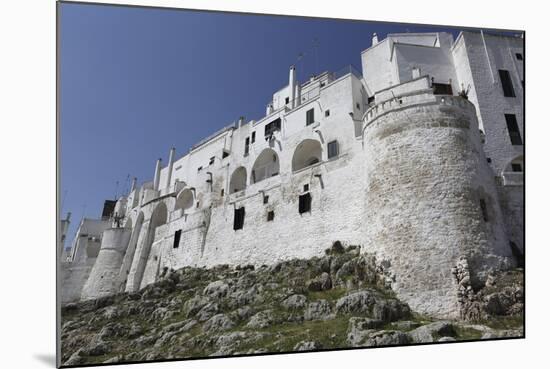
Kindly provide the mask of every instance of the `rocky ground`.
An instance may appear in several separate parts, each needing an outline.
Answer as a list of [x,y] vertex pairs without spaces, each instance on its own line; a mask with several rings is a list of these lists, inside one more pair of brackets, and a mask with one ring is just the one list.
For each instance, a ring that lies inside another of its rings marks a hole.
[[466,293],[465,315],[476,321],[435,321],[412,312],[408,305],[396,299],[382,270],[373,256],[359,254],[359,247],[344,247],[337,241],[323,256],[305,260],[289,260],[272,266],[252,267],[185,268],[175,271],[165,271],[161,280],[136,293],[122,294],[62,307],[62,365],[73,365],[228,355],[394,345],[523,336],[523,270],[515,270],[493,276],[483,289]]

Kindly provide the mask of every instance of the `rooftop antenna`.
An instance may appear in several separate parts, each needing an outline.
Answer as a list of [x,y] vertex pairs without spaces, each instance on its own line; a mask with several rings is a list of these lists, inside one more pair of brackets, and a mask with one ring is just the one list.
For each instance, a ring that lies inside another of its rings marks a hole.
[[117,198],[118,192],[119,182],[117,179],[116,183],[115,192],[114,200],[118,199]]
[[319,42],[316,36],[313,40],[313,46],[315,53],[315,69],[314,74],[316,74],[319,72],[318,59],[318,52]]

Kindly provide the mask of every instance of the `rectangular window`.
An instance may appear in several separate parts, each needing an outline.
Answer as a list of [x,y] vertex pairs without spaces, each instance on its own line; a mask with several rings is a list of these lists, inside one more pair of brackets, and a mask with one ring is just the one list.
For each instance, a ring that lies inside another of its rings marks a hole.
[[510,138],[512,145],[522,145],[522,141],[517,122],[516,117],[514,114],[505,114],[505,117],[508,130]]
[[309,191],[309,184],[305,184],[303,187],[303,191],[305,192]]
[[515,97],[515,94],[510,74],[507,70],[499,70],[499,74],[502,87],[503,88],[503,92],[505,97]]
[[523,55],[520,53],[516,53],[515,55],[517,60],[523,60]]
[[285,104],[289,104],[289,97],[286,97],[285,100]]
[[228,151],[224,149],[222,152],[222,159],[223,159],[229,156],[230,155],[229,151]]
[[299,196],[299,212],[300,214],[311,211],[311,196],[309,192],[307,193]]
[[338,156],[338,142],[335,140],[328,143],[328,159]]
[[209,165],[213,165],[215,161],[215,157],[211,157],[209,160]]
[[178,230],[174,233],[174,237],[173,248],[178,248],[179,246],[180,241],[181,237],[182,230]]
[[359,111],[360,109],[360,104],[358,103],[356,103],[356,107]]
[[310,124],[314,123],[314,109],[311,109],[306,112],[306,125],[310,125]]
[[264,195],[263,198],[263,204],[268,204],[269,198],[269,196],[268,195]]
[[489,220],[488,215],[486,203],[484,199],[480,199],[480,206],[482,213],[483,218],[486,223]]
[[255,141],[255,132],[256,131],[252,132],[251,139],[251,143],[254,143]]
[[513,173],[514,172],[522,172],[522,165],[518,163],[512,163],[511,165]]
[[264,134],[266,138],[271,136],[275,131],[279,131],[281,128],[281,120],[282,119],[278,118],[277,119],[271,122],[265,126],[265,134]]
[[274,211],[269,211],[267,214],[267,221],[273,221],[274,219]]
[[249,137],[246,137],[245,142],[244,156],[248,156],[249,153],[250,139]]
[[245,209],[246,208],[242,207],[238,209],[235,209],[234,214],[234,227],[233,225],[234,230],[238,230],[243,228],[244,225]]
[[221,189],[221,197],[225,196],[224,195],[224,189]]
[[370,96],[369,98],[368,96],[367,103],[369,104],[370,106],[370,104],[375,102],[375,96]]
[[328,108],[325,112],[325,117],[329,117],[330,115],[330,111]]

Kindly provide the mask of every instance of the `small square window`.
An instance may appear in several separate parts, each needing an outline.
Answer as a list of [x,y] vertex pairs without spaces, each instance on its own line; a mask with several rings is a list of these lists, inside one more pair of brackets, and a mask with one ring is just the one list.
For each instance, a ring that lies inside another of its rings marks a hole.
[[523,55],[520,53],[516,53],[515,55],[517,60],[523,60]]
[[268,204],[269,198],[269,196],[268,195],[264,195],[263,198],[263,204]]
[[268,212],[267,215],[267,221],[273,221],[274,219],[274,211],[272,210]]
[[234,230],[242,229],[244,225],[245,209],[246,208],[242,207],[238,209],[235,209],[234,212],[234,227],[233,225]]
[[309,191],[309,184],[305,184],[303,187],[303,191],[305,192]]
[[199,167],[198,167],[197,171],[199,172],[204,168],[201,166]]
[[306,112],[306,125],[310,125],[310,124],[314,123],[314,109],[311,109]]
[[311,211],[311,196],[309,192],[300,196],[299,197],[299,212],[300,214]]
[[251,143],[254,143],[255,142],[255,138],[256,134],[255,132],[256,131],[252,132],[251,137]]
[[491,163],[492,161],[492,159],[491,158],[487,158],[487,163]]
[[335,140],[328,143],[328,159],[338,156],[338,142]]
[[181,237],[182,230],[177,230],[174,235],[173,249],[174,248],[178,248],[179,246],[180,241]]
[[222,159],[223,159],[229,156],[231,154],[226,150],[224,149],[222,152]]
[[324,87],[325,86],[325,82],[321,82],[320,85],[320,87]]
[[221,197],[225,196],[224,195],[224,189],[221,189]]
[[325,117],[329,117],[330,115],[330,111],[328,108],[325,112]]
[[375,102],[375,96],[372,96],[368,97],[367,103],[370,104]]
[[285,100],[285,104],[289,104],[289,97],[286,97]]
[[513,173],[514,172],[522,172],[522,165],[518,163],[512,163],[511,165]]

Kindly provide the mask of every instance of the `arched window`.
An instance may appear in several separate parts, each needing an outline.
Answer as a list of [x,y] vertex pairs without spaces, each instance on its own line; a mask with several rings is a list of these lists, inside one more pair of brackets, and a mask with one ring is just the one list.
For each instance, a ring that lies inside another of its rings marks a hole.
[[322,158],[322,148],[320,142],[316,140],[310,139],[306,139],[299,144],[296,148],[292,160],[292,170],[297,171],[320,162]]
[[181,190],[176,199],[175,209],[174,210],[182,209],[184,211],[193,207],[194,199],[194,195],[192,190],[188,188]]
[[523,155],[520,155],[512,160],[506,167],[503,172],[523,172],[524,170],[524,159]]
[[253,166],[251,174],[251,183],[256,183],[261,181],[265,179],[279,174],[279,161],[277,153],[272,149],[266,147],[260,154],[257,158]]
[[242,190],[246,188],[246,183],[247,173],[245,168],[243,167],[238,167],[233,173],[230,180],[229,193],[234,193]]

